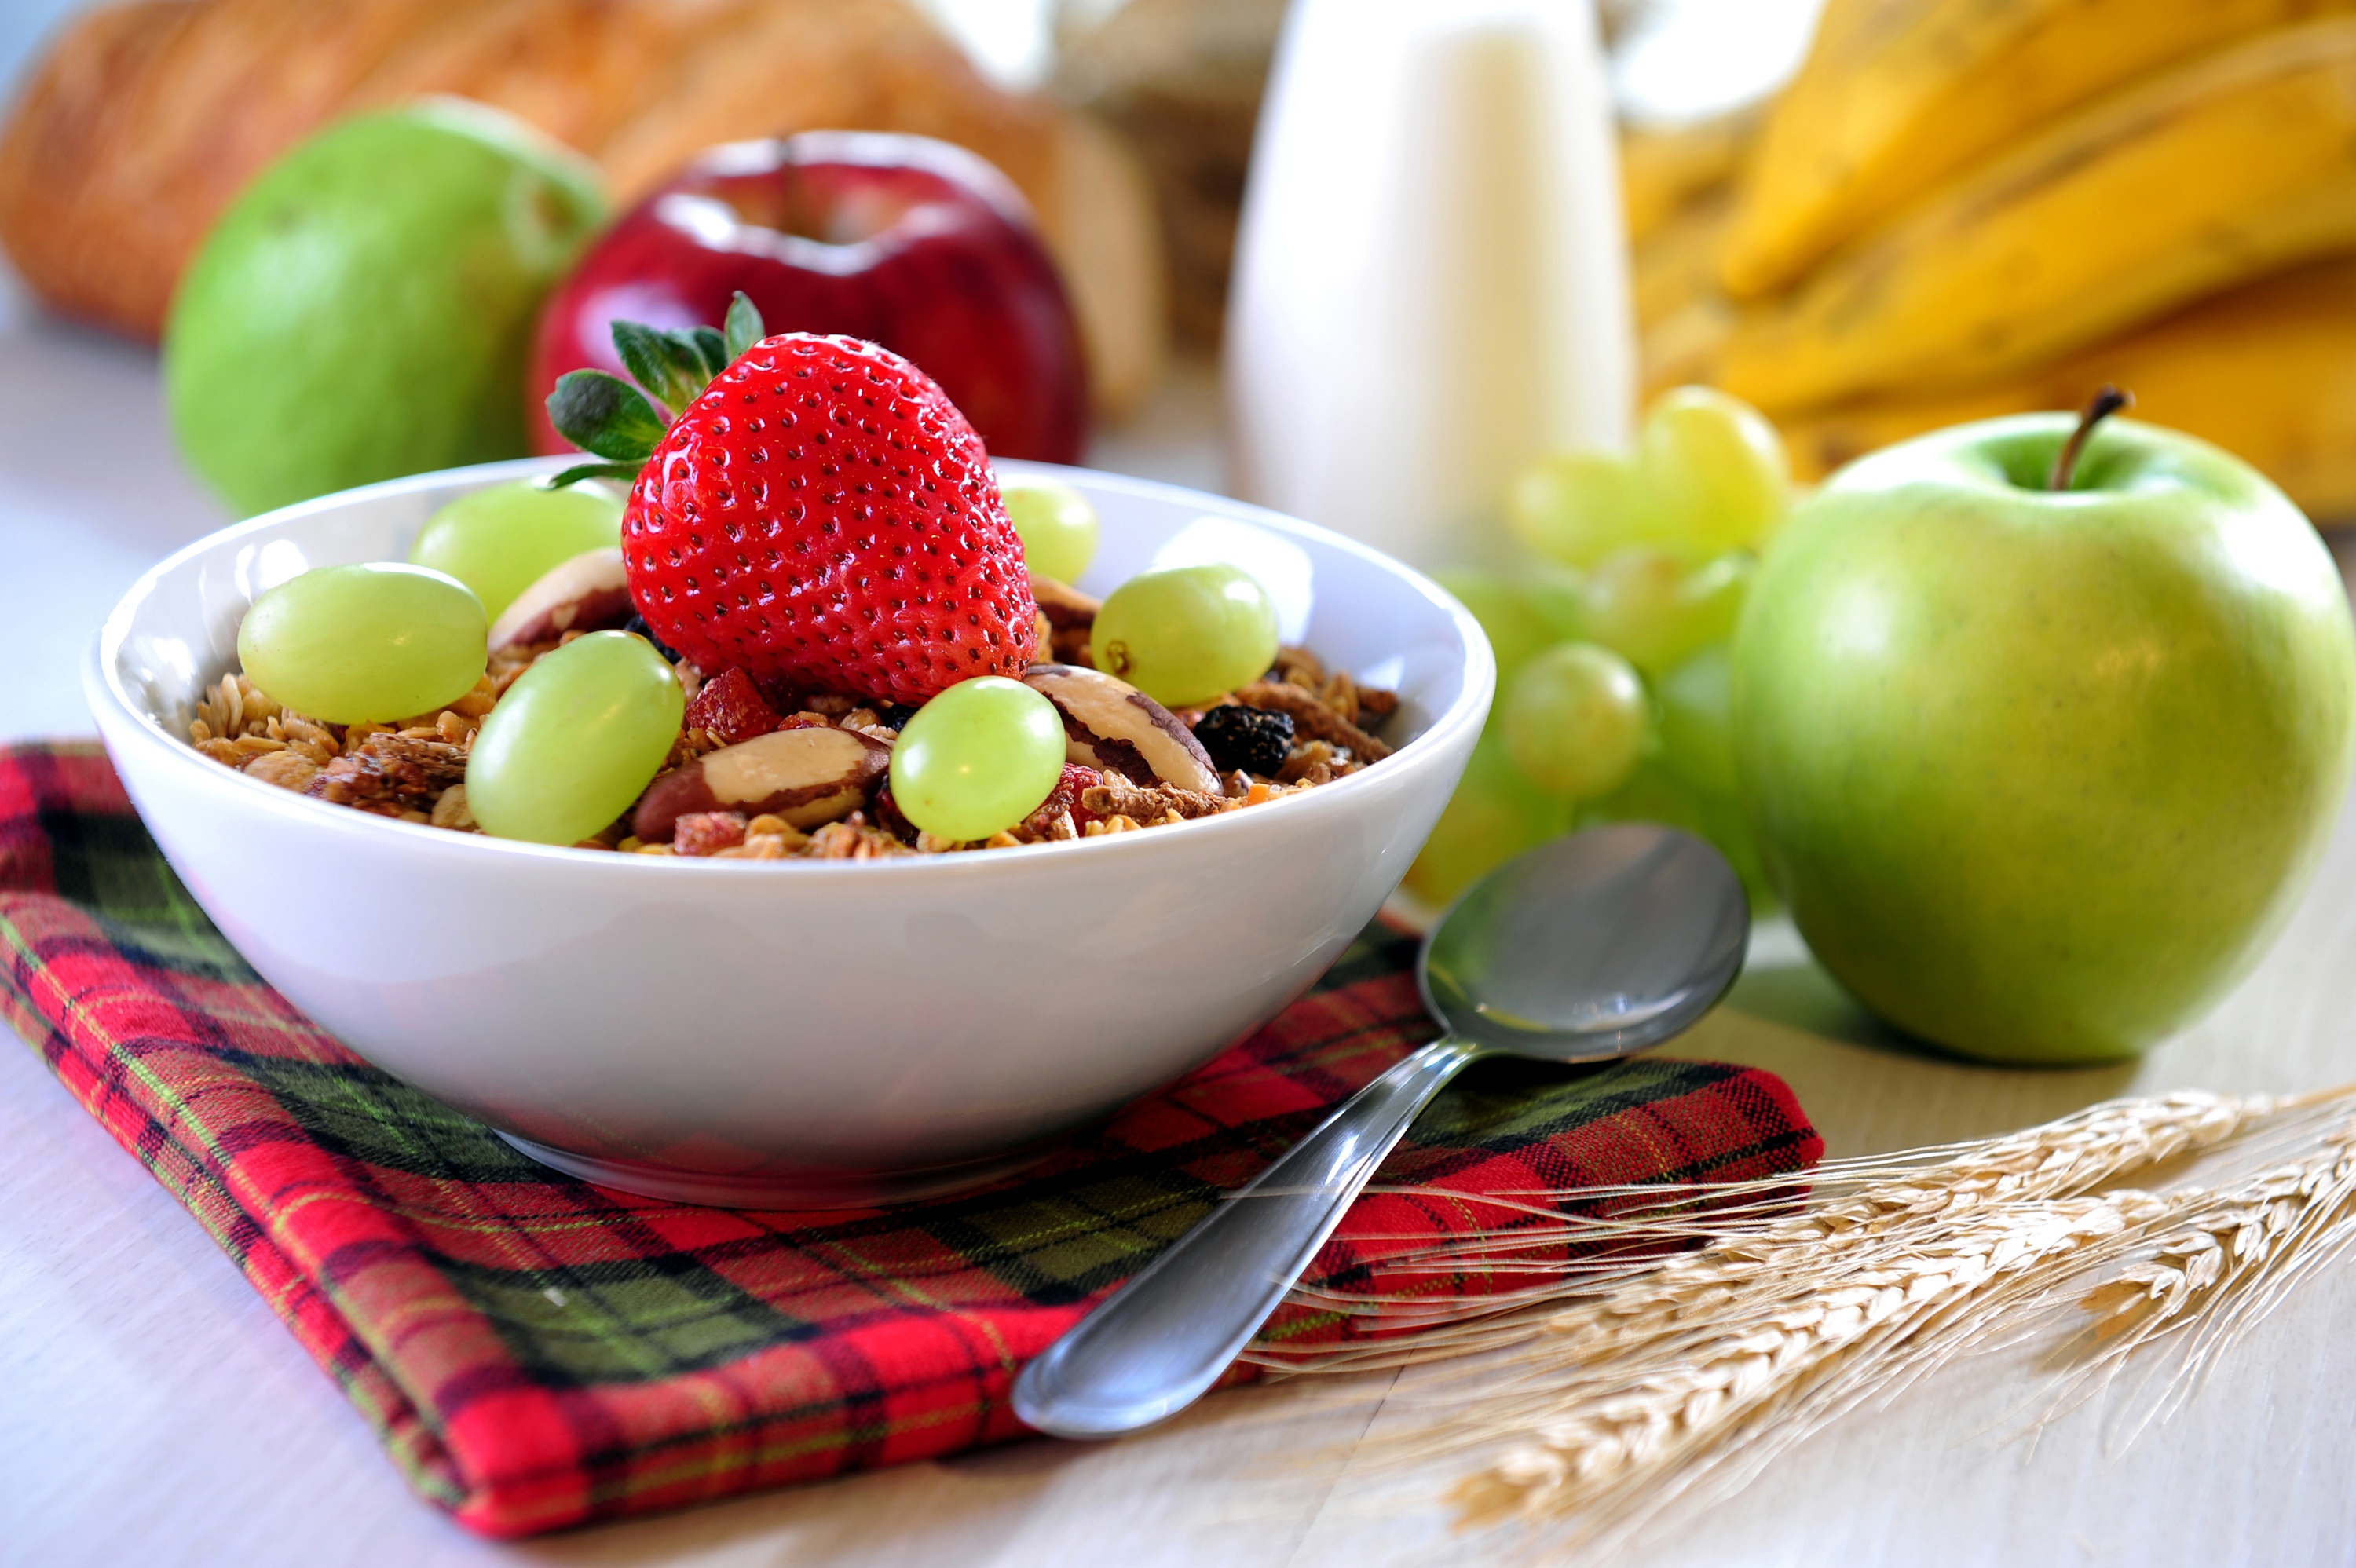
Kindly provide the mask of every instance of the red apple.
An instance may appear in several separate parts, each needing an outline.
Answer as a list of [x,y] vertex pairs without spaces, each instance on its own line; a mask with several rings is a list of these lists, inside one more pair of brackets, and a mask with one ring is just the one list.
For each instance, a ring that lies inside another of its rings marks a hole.
[[[616,317],[667,328],[720,325],[734,291],[743,290],[759,309],[768,332],[841,333],[875,341],[914,361],[943,387],[997,455],[1076,464],[1087,438],[1087,389],[1081,338],[1059,275],[1016,187],[983,158],[950,144],[915,135],[828,131],[716,147],[618,219],[549,299],[540,321],[532,384],[542,395],[564,371],[590,368],[622,373],[609,334]],[[572,452],[534,398],[535,443],[547,454]]]

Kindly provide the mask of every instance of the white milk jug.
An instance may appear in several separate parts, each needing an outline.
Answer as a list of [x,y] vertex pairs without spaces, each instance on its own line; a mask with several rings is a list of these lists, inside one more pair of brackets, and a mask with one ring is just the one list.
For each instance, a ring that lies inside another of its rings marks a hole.
[[1343,531],[1423,567],[1496,558],[1504,546],[1497,516],[1505,486],[1522,465],[1549,449],[1626,445],[1632,422],[1635,361],[1613,124],[1590,0],[1294,0],[1277,51],[1247,190],[1227,326],[1226,373],[1233,478],[1240,496]]

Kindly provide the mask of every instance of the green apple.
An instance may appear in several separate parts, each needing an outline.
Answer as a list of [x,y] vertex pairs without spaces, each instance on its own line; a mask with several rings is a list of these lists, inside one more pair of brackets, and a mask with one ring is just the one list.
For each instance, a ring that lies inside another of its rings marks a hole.
[[1840,472],[1795,512],[1752,583],[1735,642],[1732,716],[1737,765],[1768,872],[1820,961],[1872,1008],[1916,1036],[1976,1058],[2025,1062],[2096,1061],[2136,1054],[2201,1013],[2257,960],[2314,868],[2351,781],[2356,634],[2334,561],[2307,520],[2272,484],[2227,453],[2156,427],[2116,421],[2098,427],[2065,489],[2045,487],[2073,420],[2038,414],[1963,426],[1890,448]]
[[171,426],[187,460],[233,506],[247,514],[380,478],[529,453],[525,370],[537,307],[605,215],[593,167],[519,122],[481,106],[438,99],[337,123],[288,152],[243,191],[209,233],[177,289],[164,341],[164,371]]

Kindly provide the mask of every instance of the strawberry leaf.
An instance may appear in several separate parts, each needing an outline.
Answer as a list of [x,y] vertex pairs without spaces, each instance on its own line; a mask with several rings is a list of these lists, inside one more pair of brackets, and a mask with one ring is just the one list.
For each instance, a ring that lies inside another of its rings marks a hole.
[[730,357],[726,353],[723,337],[720,331],[709,326],[700,325],[676,335],[690,341],[704,364],[709,367],[706,381],[716,377],[729,367]]
[[576,465],[538,481],[538,487],[543,490],[558,490],[589,479],[614,479],[631,483],[641,474],[643,465],[622,463],[598,463]]
[[712,376],[697,346],[682,335],[666,332],[637,323],[616,319],[611,325],[612,342],[626,368],[639,386],[675,412],[691,402]]
[[761,312],[742,290],[735,293],[726,313],[724,323],[724,351],[729,364],[766,336]]
[[574,370],[562,376],[545,403],[553,428],[577,446],[617,464],[641,464],[650,456],[668,427],[663,418],[637,389],[616,377],[597,370]]

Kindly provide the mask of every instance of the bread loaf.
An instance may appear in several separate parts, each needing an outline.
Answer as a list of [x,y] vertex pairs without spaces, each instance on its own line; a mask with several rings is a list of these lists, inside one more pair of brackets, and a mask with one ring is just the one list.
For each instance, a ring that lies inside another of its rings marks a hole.
[[178,274],[221,209],[278,152],[342,113],[432,93],[455,93],[504,109],[599,161],[619,205],[655,186],[703,148],[723,142],[826,127],[922,133],[968,146],[999,165],[1029,196],[1075,297],[1100,406],[1117,415],[1149,390],[1163,361],[1162,284],[1148,190],[1123,151],[1098,128],[1044,101],[999,91],[904,0],[139,0],[84,15],[58,38],[21,93],[0,136],[0,241],[29,286],[54,308],[139,338],[158,338]]

